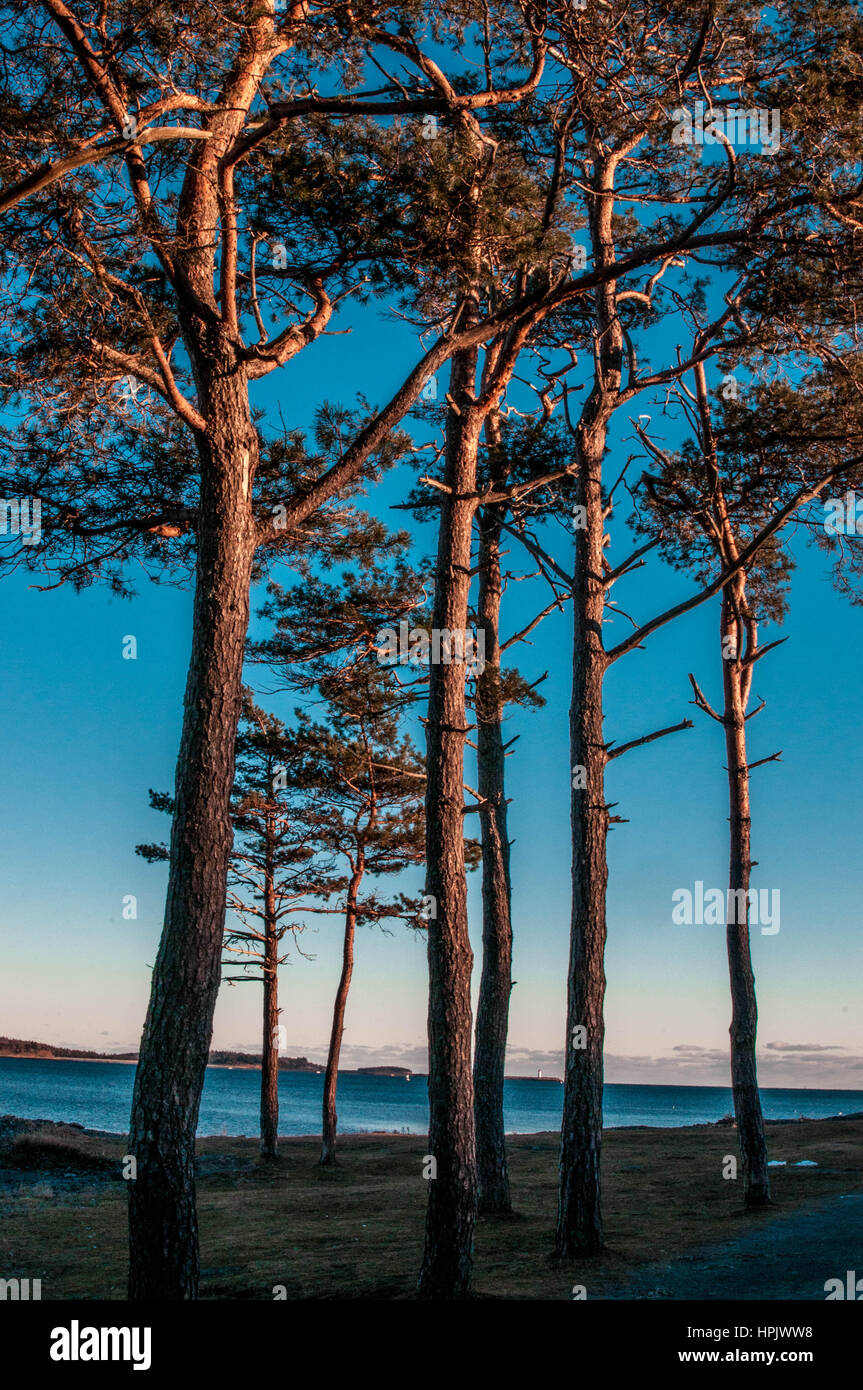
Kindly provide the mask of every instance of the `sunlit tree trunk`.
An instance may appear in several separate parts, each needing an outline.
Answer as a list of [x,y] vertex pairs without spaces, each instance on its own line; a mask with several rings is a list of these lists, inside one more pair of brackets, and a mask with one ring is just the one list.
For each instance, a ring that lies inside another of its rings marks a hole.
[[194,1174],[195,1135],[219,982],[226,900],[226,881],[232,838],[230,806],[255,537],[250,488],[257,459],[257,437],[250,421],[246,381],[227,351],[218,359],[198,366],[203,408],[212,424],[199,442],[202,459],[192,643],[177,769],[165,922],[155,966],[135,1082],[129,1146],[137,1161],[137,1179],[130,1183],[130,1298],[180,1300],[198,1296],[198,1246]]
[[512,949],[510,851],[504,783],[505,753],[503,740],[499,629],[501,594],[500,544],[501,524],[495,512],[489,510],[479,515],[479,574],[478,629],[484,636],[484,668],[478,679],[476,693],[478,791],[481,798],[483,949],[476,1023],[474,1076],[479,1212],[505,1212],[512,1209],[506,1151],[503,1100],[509,1006],[512,983]]
[[263,988],[264,992],[260,1122],[261,1130],[260,1150],[263,1158],[271,1159],[277,1156],[279,1106],[278,1093],[278,1047],[279,993],[278,970],[279,957],[273,857],[274,824],[272,815],[267,817],[265,850]]
[[333,1018],[324,1085],[322,1120],[322,1145],[320,1162],[322,1166],[335,1166],[336,1160],[337,1111],[336,1102],[340,1053],[344,1030],[346,1008],[352,975],[354,958],[354,944],[357,916],[357,898],[364,871],[363,855],[361,850],[358,855],[357,866],[351,877],[347,892],[343,947],[343,962],[334,1005]]
[[[429,996],[429,1152],[436,1164],[436,1176],[429,1181],[425,1247],[419,1282],[419,1296],[438,1299],[462,1297],[469,1290],[476,1205],[476,1169],[473,1083],[471,1069],[471,976],[473,959],[468,930],[464,845],[464,748],[467,735],[464,661],[431,663],[427,726],[426,856],[427,868],[426,890],[434,901],[428,925]],[[435,578],[433,626],[437,631],[463,632],[467,629],[477,453],[482,420],[470,406],[475,384],[477,352],[469,351],[454,356],[449,393],[458,408],[448,415],[444,482],[449,490],[443,497]]]
[[[602,1138],[603,1074],[608,811],[604,783],[607,754],[604,737],[603,686],[608,662],[603,643],[605,592],[603,558],[604,524],[603,463],[609,419],[616,405],[621,382],[623,338],[613,281],[596,289],[595,303],[594,383],[576,432],[577,472],[575,481],[573,605],[573,673],[570,724],[572,860],[572,896],[563,1113],[561,1137],[559,1202],[556,1247],[559,1256],[598,1252],[603,1246],[600,1163]],[[613,212],[615,159],[598,156],[588,209],[594,263],[599,267],[614,264]]]
[[603,617],[601,468],[602,442],[585,437],[579,457],[576,500],[587,520],[575,533],[573,679],[570,719],[572,861],[572,909],[568,988],[566,1057],[560,1160],[560,1186],[556,1250],[561,1256],[598,1251],[603,1245],[600,1172],[603,1101],[603,1071],[608,810],[604,790],[606,758],[603,733],[603,685],[606,663],[602,640]]
[[738,615],[745,610],[745,578],[741,573],[724,589],[721,608],[721,635],[723,654],[724,719],[730,810],[729,907],[726,931],[732,1010],[730,1033],[731,1072],[735,1114],[743,1168],[745,1205],[757,1208],[770,1202],[767,1144],[757,1076],[756,1054],[757,1006],[750,946],[749,915],[749,891],[751,867],[751,821],[745,714],[747,699],[744,686],[746,668],[742,664]]

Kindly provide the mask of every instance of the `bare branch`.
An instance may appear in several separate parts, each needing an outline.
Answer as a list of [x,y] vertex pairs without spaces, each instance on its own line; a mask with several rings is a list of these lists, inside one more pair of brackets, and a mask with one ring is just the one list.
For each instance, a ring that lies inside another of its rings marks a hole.
[[686,719],[677,724],[658,730],[640,738],[628,742],[616,748],[610,745],[606,746],[607,760],[610,761],[637,747],[650,743],[670,733],[692,728],[693,724],[691,720]]
[[747,764],[747,773],[755,768],[770,762],[781,761],[782,749],[768,756]]
[[715,720],[721,724],[725,723],[724,717],[715,711],[709,703],[701,690],[692,673],[689,673],[689,679],[692,685],[695,696],[694,703],[701,709]]

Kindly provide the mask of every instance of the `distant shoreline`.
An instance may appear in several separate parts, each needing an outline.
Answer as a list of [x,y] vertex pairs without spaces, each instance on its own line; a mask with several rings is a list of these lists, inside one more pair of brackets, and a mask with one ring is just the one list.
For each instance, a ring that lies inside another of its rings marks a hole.
[[[103,1055],[98,1056],[84,1055],[60,1056],[35,1053],[16,1053],[0,1051],[0,1060],[31,1060],[57,1062],[79,1062],[100,1063],[105,1062],[137,1066],[138,1057],[131,1057]],[[383,1067],[374,1069],[339,1068],[339,1074],[361,1075],[402,1079],[427,1079],[427,1073],[411,1072],[406,1076],[404,1071]],[[208,1062],[207,1069],[261,1070],[260,1060],[243,1062]],[[279,1068],[283,1074],[299,1075],[306,1074],[319,1075],[324,1074],[326,1063],[297,1068],[287,1067]],[[537,1077],[518,1075],[506,1076],[504,1080],[512,1080],[562,1084],[562,1078],[554,1076]]]
[[[87,1049],[67,1048],[3,1035],[0,1039],[0,1059],[20,1060],[96,1062],[124,1063],[137,1065],[139,1053],[104,1054]],[[260,1070],[262,1063],[260,1054],[221,1048],[210,1048],[207,1066],[228,1069]],[[296,1073],[323,1074],[327,1063],[311,1061],[305,1056],[286,1057],[280,1056],[278,1062],[279,1073]],[[381,1064],[345,1070],[353,1074],[372,1076],[385,1076],[409,1080],[418,1073],[398,1064]]]
[[[34,1060],[48,1062],[63,1062],[110,1063],[130,1065],[137,1065],[138,1057],[76,1055],[66,1056],[48,1055],[36,1053],[16,1053],[0,1051],[0,1060]],[[259,1071],[261,1067],[260,1060],[245,1062],[207,1062],[207,1069],[254,1070]],[[404,1072],[382,1068],[374,1071],[340,1068],[338,1074],[346,1074],[376,1076],[389,1076],[395,1079],[404,1079]],[[298,1075],[322,1075],[326,1068],[326,1063],[304,1067],[281,1067],[279,1071],[283,1074]],[[425,1073],[411,1072],[409,1079],[426,1077]],[[506,1078],[510,1079],[536,1079],[534,1078]]]
[[103,1056],[58,1056],[49,1054],[0,1052],[0,1059],[7,1060],[31,1060],[64,1062],[73,1061],[106,1062],[125,1064],[137,1064],[138,1058]]
[[[125,1138],[127,1130],[109,1130],[84,1125],[79,1122],[0,1114],[0,1151],[12,1133],[20,1132],[32,1133],[42,1131],[65,1135],[69,1133],[97,1138],[112,1139]],[[682,1126],[631,1124],[603,1127],[603,1136],[642,1136],[653,1139],[671,1138],[697,1133],[734,1130],[735,1126],[724,1119],[694,1121]],[[765,1124],[771,1132],[801,1128],[801,1133],[816,1126],[855,1125],[863,1123],[863,1111],[816,1117],[785,1117],[765,1120]],[[383,1139],[412,1143],[427,1137],[427,1130],[420,1130],[407,1134],[402,1130],[375,1128],[339,1135],[339,1143],[360,1143],[375,1139]],[[231,1148],[256,1140],[256,1134],[227,1135],[196,1133],[196,1144]],[[540,1140],[557,1144],[560,1136],[559,1128],[538,1131],[505,1130],[506,1139],[517,1141]],[[320,1142],[320,1134],[314,1130],[292,1133],[279,1132],[278,1142]],[[781,1160],[776,1172],[788,1165]]]

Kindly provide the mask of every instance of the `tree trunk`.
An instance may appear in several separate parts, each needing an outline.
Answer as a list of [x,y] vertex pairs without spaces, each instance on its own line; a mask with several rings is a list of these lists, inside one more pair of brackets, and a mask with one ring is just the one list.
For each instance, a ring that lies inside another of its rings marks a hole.
[[[746,715],[758,638],[758,624],[746,600],[746,573],[743,569],[721,591],[720,632],[723,672],[723,724],[725,731],[730,812],[729,893],[726,932],[732,1011],[730,1038],[732,1088],[744,1179],[744,1199],[747,1207],[760,1207],[770,1202],[767,1150],[756,1068],[757,1007],[750,949],[748,896],[751,868],[751,822],[746,734]],[[713,499],[714,522],[708,533],[714,542],[719,537],[719,561],[724,565],[737,560],[739,549],[722,489],[704,365],[699,362],[694,371],[709,494]]]
[[586,527],[576,530],[573,600],[574,627],[572,700],[570,716],[572,863],[572,911],[569,968],[566,1055],[560,1161],[560,1189],[556,1247],[559,1256],[598,1252],[604,1244],[600,1202],[600,1161],[602,1134],[603,1069],[608,811],[604,791],[606,756],[603,728],[603,685],[606,662],[602,638],[604,591],[601,583],[603,523],[601,489],[601,445],[582,446],[576,488],[576,504],[585,508]]
[[[466,735],[465,664],[454,661],[430,664],[427,734],[426,846],[427,873],[426,891],[434,898],[428,928],[429,994],[429,1152],[436,1164],[436,1176],[430,1179],[424,1256],[419,1281],[420,1297],[441,1299],[462,1297],[469,1291],[476,1206],[476,1168],[471,1043],[472,1026],[470,989],[473,958],[469,940],[464,850],[464,746]],[[447,424],[445,483],[449,489],[442,502],[432,626],[439,631],[464,632],[467,626],[476,464],[481,418],[471,404],[475,383],[477,352],[471,350],[454,356],[449,393],[460,412],[450,409]]]
[[[605,593],[603,562],[604,512],[602,470],[609,418],[618,403],[622,368],[623,335],[618,314],[615,282],[597,288],[595,296],[594,383],[577,430],[577,456],[575,536],[572,604],[574,617],[572,701],[570,715],[572,860],[572,907],[559,1202],[556,1249],[560,1256],[599,1252],[603,1246],[600,1170],[602,1131],[603,1073],[608,810],[603,783],[607,758],[604,739],[603,685],[607,662],[603,639]],[[614,264],[613,222],[615,158],[598,154],[589,214],[594,263],[599,268]]]
[[135,1078],[129,1146],[137,1161],[137,1179],[130,1183],[130,1299],[192,1299],[198,1295],[199,1264],[194,1174],[195,1136],[219,981],[226,898],[226,881],[232,834],[229,812],[255,538],[251,493],[258,443],[250,420],[245,379],[227,359],[206,373],[198,371],[200,406],[210,425],[199,441],[202,465],[192,643],[176,777],[170,867],[165,917]]
[[484,635],[485,666],[476,688],[478,791],[484,803],[480,812],[482,855],[483,955],[477,1011],[474,1068],[476,1141],[480,1212],[507,1212],[512,1209],[506,1152],[503,1104],[505,1061],[510,997],[512,949],[510,856],[504,783],[503,710],[501,697],[499,630],[501,591],[499,517],[488,510],[479,517],[479,629]]
[[357,896],[363,875],[362,858],[360,854],[357,869],[352,876],[347,893],[342,969],[335,999],[332,1026],[323,1093],[321,1166],[331,1167],[336,1165],[336,1147],[337,1121],[336,1100],[340,1052],[343,1036],[346,1007],[352,975],[354,956],[354,944],[357,915]]
[[[721,611],[721,635],[723,646],[724,713],[730,809],[729,905],[726,934],[732,1008],[730,1032],[731,1071],[735,1113],[744,1177],[744,1199],[747,1207],[759,1207],[770,1203],[768,1158],[756,1063],[757,1007],[750,947],[748,894],[751,868],[749,776],[746,744],[744,674],[736,614],[745,607],[745,580],[741,574],[723,592]],[[726,657],[728,639],[733,643],[734,657]]]
[[278,973],[279,945],[277,933],[278,926],[275,898],[273,856],[274,821],[270,815],[267,821],[267,839],[265,853],[265,890],[263,996],[263,1033],[260,1110],[260,1150],[262,1158],[273,1159],[277,1157],[279,1105],[278,1094],[278,1050],[279,990]]

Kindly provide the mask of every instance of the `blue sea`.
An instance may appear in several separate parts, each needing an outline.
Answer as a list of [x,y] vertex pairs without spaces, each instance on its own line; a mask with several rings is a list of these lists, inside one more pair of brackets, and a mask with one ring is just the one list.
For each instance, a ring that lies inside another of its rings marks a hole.
[[[86,1061],[0,1058],[0,1114],[69,1122],[116,1133],[127,1133],[135,1065]],[[415,1075],[411,1080],[343,1073],[339,1081],[338,1107],[340,1133],[386,1132],[420,1134],[428,1131],[427,1078]],[[605,1127],[646,1126],[674,1127],[715,1121],[732,1112],[731,1090],[723,1087],[610,1084],[605,1089]],[[258,1131],[260,1073],[254,1069],[211,1068],[207,1069],[198,1130],[201,1135],[254,1136]],[[505,1082],[505,1123],[509,1133],[536,1133],[560,1128],[563,1085],[552,1081],[514,1079]],[[767,1119],[817,1118],[863,1111],[863,1091],[800,1089],[763,1089],[762,1098]],[[320,1133],[323,1074],[282,1072],[279,1077],[280,1133],[287,1136]]]

